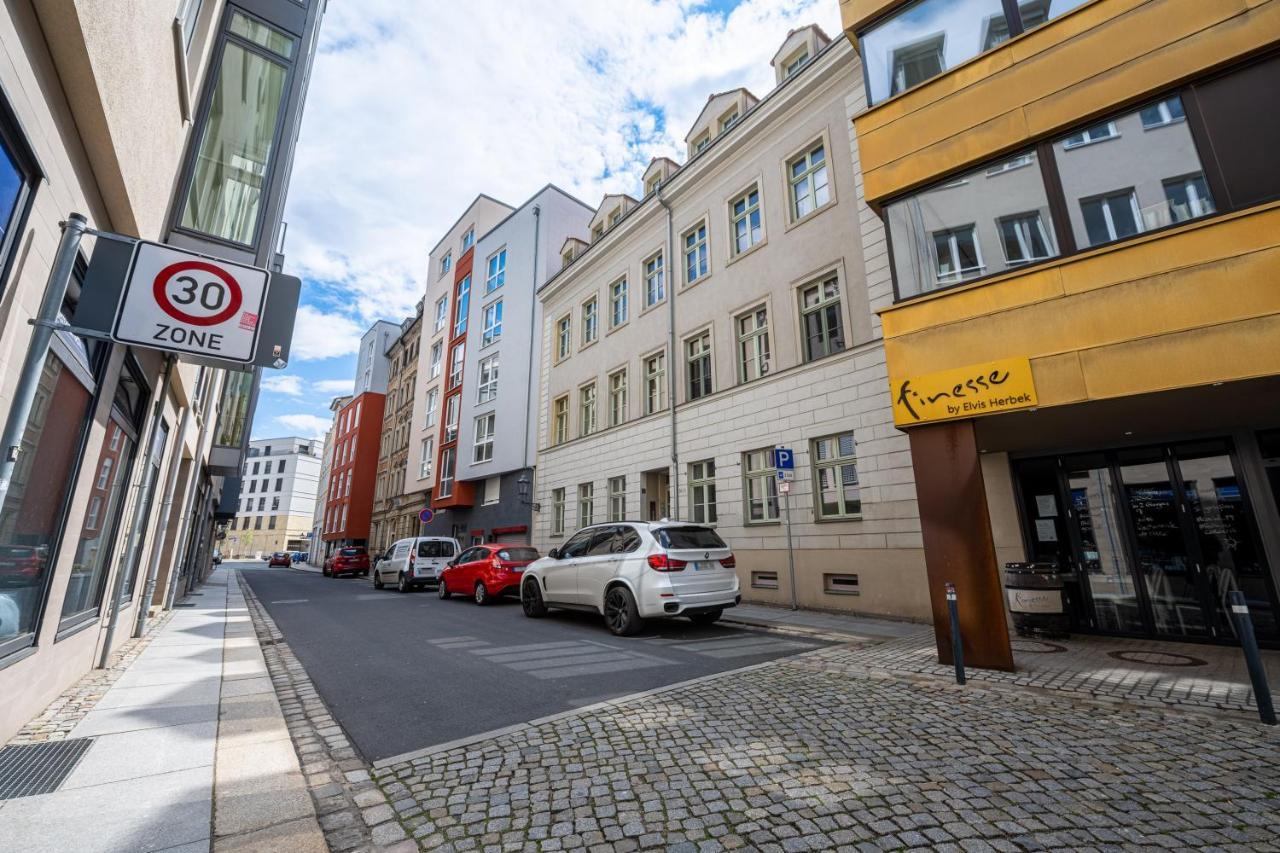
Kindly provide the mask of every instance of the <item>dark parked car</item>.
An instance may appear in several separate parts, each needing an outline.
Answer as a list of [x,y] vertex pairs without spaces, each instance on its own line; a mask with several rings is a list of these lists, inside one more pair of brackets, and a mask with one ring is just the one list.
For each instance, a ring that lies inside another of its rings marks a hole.
[[325,576],[338,577],[345,574],[368,576],[370,569],[370,562],[367,550],[363,546],[341,548],[324,561],[322,572]]

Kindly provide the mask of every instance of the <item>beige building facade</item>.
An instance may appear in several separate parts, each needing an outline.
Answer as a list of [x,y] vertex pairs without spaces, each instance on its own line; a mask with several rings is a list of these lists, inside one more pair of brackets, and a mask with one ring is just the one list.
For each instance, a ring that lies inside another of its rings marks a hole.
[[[863,89],[858,61],[846,40],[831,41],[813,25],[788,34],[774,61],[778,87],[761,99],[742,89],[713,96],[687,137],[691,158],[682,166],[660,158],[644,174],[644,198],[593,235],[591,246],[562,253],[565,266],[539,291],[544,311],[534,545],[545,551],[590,522],[671,517],[713,523],[735,551],[744,599],[783,604],[793,600],[786,545],[788,504],[795,558],[795,598],[801,606],[923,619],[929,614],[920,531],[907,441],[893,428],[882,342],[871,312],[864,258],[860,221],[869,214],[859,196],[847,116]],[[789,494],[781,494],[771,455],[775,445],[793,449],[797,466]]]
[[425,493],[417,490],[407,492],[409,445],[414,430],[413,419],[414,397],[416,387],[424,302],[418,301],[415,314],[402,323],[402,331],[388,349],[389,375],[374,496],[370,549],[374,553],[383,552],[399,539],[413,534],[418,528],[418,513],[425,504]]

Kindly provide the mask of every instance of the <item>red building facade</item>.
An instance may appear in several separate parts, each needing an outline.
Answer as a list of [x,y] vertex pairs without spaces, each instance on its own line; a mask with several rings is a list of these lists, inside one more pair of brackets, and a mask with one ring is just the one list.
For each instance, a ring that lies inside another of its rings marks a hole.
[[436,488],[432,492],[431,506],[434,510],[469,507],[474,503],[475,483],[457,480],[459,420],[462,407],[462,398],[468,317],[472,285],[473,247],[468,247],[454,266],[453,313],[448,345],[442,420],[438,448]]
[[327,491],[323,540],[328,544],[326,552],[337,546],[367,545],[370,530],[385,401],[384,393],[366,392],[356,396],[338,412]]

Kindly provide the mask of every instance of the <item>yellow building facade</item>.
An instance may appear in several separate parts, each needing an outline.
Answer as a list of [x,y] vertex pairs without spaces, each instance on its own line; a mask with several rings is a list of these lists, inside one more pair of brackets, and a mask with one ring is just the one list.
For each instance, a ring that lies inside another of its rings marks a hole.
[[[866,198],[885,232],[894,299],[880,309],[897,424],[911,439],[936,626],[946,627],[943,583],[955,581],[972,661],[1011,667],[1001,563],[1027,560],[1053,564],[1063,579],[1065,606],[1074,631],[1212,642],[1235,640],[1228,599],[1243,590],[1260,639],[1280,643],[1276,591],[1280,549],[1280,252],[1280,4],[1275,0],[972,0],[848,0],[841,5],[844,26],[864,62],[869,107],[853,117]],[[949,643],[939,630],[940,651],[949,658]]]

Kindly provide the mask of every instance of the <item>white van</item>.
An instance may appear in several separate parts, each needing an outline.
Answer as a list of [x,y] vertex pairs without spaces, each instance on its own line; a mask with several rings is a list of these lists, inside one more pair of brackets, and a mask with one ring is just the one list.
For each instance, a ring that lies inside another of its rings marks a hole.
[[390,550],[390,555],[377,563],[372,572],[373,584],[376,589],[382,589],[387,582],[394,582],[398,591],[403,593],[439,582],[439,575],[449,561],[458,554],[460,547],[456,539],[445,537],[413,537],[397,541]]

